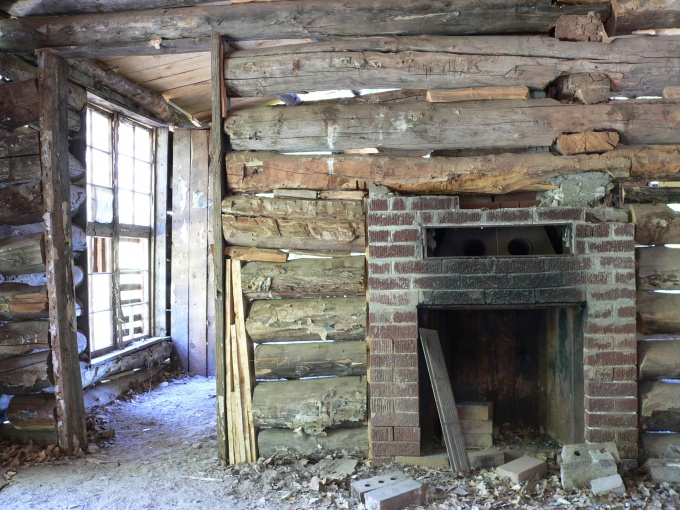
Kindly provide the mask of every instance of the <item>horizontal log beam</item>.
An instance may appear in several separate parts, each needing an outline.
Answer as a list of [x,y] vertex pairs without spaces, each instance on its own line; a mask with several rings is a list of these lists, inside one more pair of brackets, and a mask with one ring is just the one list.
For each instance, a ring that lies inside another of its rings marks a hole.
[[255,386],[252,404],[254,425],[260,427],[282,427],[294,430],[299,429],[309,434],[318,434],[328,428],[349,427],[358,427],[364,425],[367,407],[366,378],[357,376],[328,378],[259,383]]
[[361,340],[365,339],[366,305],[365,297],[335,298],[260,300],[253,301],[246,323],[246,330],[253,342],[259,343],[266,342],[330,340]]
[[592,171],[609,173],[618,178],[655,179],[680,176],[680,145],[664,146],[641,146],[621,147],[601,155],[556,156],[550,153],[516,154],[507,153],[472,157],[441,157],[421,158],[353,155],[309,156],[285,155],[268,152],[233,152],[226,156],[227,186],[233,192],[268,192],[278,187],[322,190],[367,190],[371,184],[378,184],[400,192],[440,194],[467,193],[500,194],[516,191],[530,191],[554,189],[547,179],[560,175]]
[[668,248],[661,246],[655,246],[653,247],[644,247],[636,249],[636,260],[637,264],[636,279],[636,286],[638,290],[645,290],[649,291],[658,290],[680,290],[680,249]]
[[680,8],[674,0],[612,0],[612,14],[607,21],[606,28],[608,34],[627,34],[637,31],[660,29],[674,29],[680,27]]
[[[610,44],[563,42],[551,37],[502,36],[449,37],[424,36],[416,37],[350,39],[339,41],[326,41],[275,48],[234,51],[225,58],[225,80],[230,96],[269,96],[303,91],[372,88],[453,89],[496,86],[500,84],[544,89],[562,75],[597,75],[608,77],[606,91],[611,87],[619,95],[660,95],[666,86],[680,85],[680,40],[673,38],[637,38],[616,40]],[[660,73],[659,69],[669,69],[668,74]]]
[[225,36],[228,40],[244,40],[298,38],[328,38],[348,36],[388,35],[418,35],[424,32],[439,35],[452,35],[549,32],[562,14],[585,14],[592,10],[605,18],[609,13],[609,5],[556,7],[548,0],[519,1],[515,0],[490,0],[481,4],[472,0],[436,1],[412,0],[393,0],[388,3],[380,0],[372,0],[344,5],[320,0],[296,0],[278,3],[274,8],[266,3],[251,3],[170,9],[51,17],[32,17],[0,21],[0,49],[16,52],[27,52],[46,47],[85,46],[101,49],[126,42],[139,42],[141,46],[157,40],[183,39],[188,32],[193,37],[208,37],[213,34]]
[[295,199],[285,198],[273,198],[233,195],[222,199],[222,213],[245,217],[263,217],[281,219],[320,219],[356,221],[365,218],[362,201],[334,200]]
[[[0,9],[17,18],[29,16],[61,15],[74,14],[115,12],[129,10],[156,9],[165,9],[179,7],[189,7],[207,3],[214,3],[216,0],[116,0],[112,2],[103,2],[99,0],[0,0]],[[229,1],[223,1],[220,3],[229,3]]]
[[257,435],[259,455],[266,458],[272,457],[317,460],[321,460],[329,455],[346,457],[347,456],[367,458],[369,445],[367,428],[361,427],[359,428],[329,430],[321,435],[312,435],[296,432],[292,430],[275,428],[262,430]]
[[680,104],[627,104],[623,101],[596,105],[567,105],[548,99],[541,100],[487,101],[452,104],[418,102],[389,105],[303,106],[292,108],[262,108],[235,112],[224,122],[234,150],[288,151],[303,150],[335,151],[368,147],[411,149],[446,149],[548,147],[561,133],[603,130],[618,131],[622,144],[677,144],[677,132],[680,127]]
[[0,158],[11,158],[25,156],[32,156],[39,155],[39,134],[36,132],[16,135],[4,138],[0,138]]
[[676,384],[656,381],[654,382],[642,382],[639,386],[640,416],[640,425],[643,430],[650,430],[680,432],[680,384]]
[[[26,355],[36,350],[41,350],[50,349],[50,345],[48,336],[49,328],[49,322],[42,320],[28,320],[19,322],[9,322],[0,327],[0,359]],[[4,284],[1,286],[11,285],[13,284]]]
[[43,240],[43,234],[41,233],[0,239],[0,274],[7,275],[13,275],[45,272],[45,264]]
[[639,332],[645,335],[656,334],[680,334],[680,317],[677,312],[680,307],[680,295],[642,291],[637,291],[637,327]]
[[[48,307],[46,286],[34,286],[18,283],[2,283],[0,286],[0,320],[7,321],[17,321],[44,318],[48,317]],[[16,328],[22,328],[21,323],[17,323]],[[2,340],[0,340],[0,345],[3,345]]]
[[638,356],[639,380],[667,379],[680,379],[680,340],[674,339],[666,340],[644,340],[638,342]]
[[680,214],[664,204],[640,204],[631,206],[631,210],[634,216],[636,225],[635,234],[635,240],[637,244],[645,245],[666,244],[680,244]]
[[12,425],[23,430],[38,430],[49,429],[53,430],[56,426],[55,413],[56,402],[54,394],[37,394],[35,395],[20,395],[13,397],[9,404],[8,411],[8,418]]
[[5,83],[0,81],[0,126],[8,128],[16,128],[27,124],[37,122],[39,115],[39,104],[37,88],[37,80],[33,79],[24,81]]
[[[12,225],[22,225],[36,223],[42,220],[45,207],[44,206],[41,181],[32,181],[27,183],[10,185],[0,189],[0,223]],[[75,216],[86,197],[85,188],[71,185],[70,190],[71,215]]]
[[0,360],[0,394],[19,395],[23,395],[37,393],[46,388],[53,386],[51,366],[48,366],[48,358],[51,357],[51,350],[40,351],[40,352],[23,355]]
[[357,256],[328,259],[298,259],[283,263],[259,262],[249,262],[242,269],[242,286],[245,296],[252,299],[307,297],[365,295],[364,275],[365,265],[364,257]]
[[367,344],[363,341],[352,341],[348,342],[315,343],[273,344],[264,344],[257,347],[254,358],[254,367],[256,379],[298,379],[304,377],[327,376],[343,376],[366,375]]
[[[40,179],[41,175],[40,156],[36,154],[23,156],[0,158],[0,182],[4,183],[21,182],[30,181]],[[82,178],[85,174],[85,168],[73,155],[69,154],[69,168],[71,180],[74,181]]]
[[623,194],[624,203],[629,204],[659,204],[680,203],[680,188],[674,187],[653,187],[622,183],[621,187]]

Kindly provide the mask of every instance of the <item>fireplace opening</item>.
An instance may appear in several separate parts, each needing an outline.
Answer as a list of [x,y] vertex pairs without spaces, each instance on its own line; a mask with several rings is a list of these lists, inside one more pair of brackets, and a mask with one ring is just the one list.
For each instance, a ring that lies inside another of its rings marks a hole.
[[[498,432],[505,429],[531,431],[536,440],[555,440],[563,444],[582,442],[584,433],[583,360],[583,307],[576,305],[513,308],[420,306],[418,312],[419,327],[437,330],[456,402],[492,402],[493,426],[497,442]],[[419,342],[419,406],[421,433],[421,452],[428,453],[443,447],[443,440],[435,402],[422,349]],[[468,422],[464,431],[467,446],[489,446],[490,439],[478,433],[492,429]]]

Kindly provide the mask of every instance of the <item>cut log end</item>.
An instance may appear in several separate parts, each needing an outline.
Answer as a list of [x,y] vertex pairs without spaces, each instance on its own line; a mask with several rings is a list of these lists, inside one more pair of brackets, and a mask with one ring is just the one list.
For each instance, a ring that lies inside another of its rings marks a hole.
[[601,18],[593,13],[585,15],[564,15],[559,18],[555,27],[555,38],[563,41],[586,42],[602,42],[604,34],[606,35]]
[[619,136],[617,132],[613,131],[588,131],[588,132],[565,134],[558,136],[553,147],[554,151],[561,155],[590,154],[603,153],[615,149],[619,141]]

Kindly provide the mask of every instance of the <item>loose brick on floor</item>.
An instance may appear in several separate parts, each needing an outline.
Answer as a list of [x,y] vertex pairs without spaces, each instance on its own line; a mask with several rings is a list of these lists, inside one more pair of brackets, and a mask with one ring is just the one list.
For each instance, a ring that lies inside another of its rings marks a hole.
[[591,491],[596,495],[612,492],[621,495],[625,493],[625,487],[619,473],[591,480],[590,485]]
[[656,483],[666,482],[673,483],[680,483],[680,461],[676,460],[660,459],[650,459],[646,464],[652,481]]
[[459,420],[491,420],[493,415],[493,402],[461,402],[456,404]]
[[402,473],[397,471],[363,480],[358,480],[351,482],[351,495],[364,503],[364,497],[366,493],[375,490],[407,480],[407,477]]
[[543,476],[547,470],[547,465],[542,461],[533,457],[524,456],[496,468],[496,471],[499,476],[508,478],[514,483],[518,483],[532,478],[535,476]]
[[407,479],[385,487],[368,492],[364,495],[366,510],[401,510],[407,506],[424,504],[426,494],[426,490],[421,483],[411,479]]

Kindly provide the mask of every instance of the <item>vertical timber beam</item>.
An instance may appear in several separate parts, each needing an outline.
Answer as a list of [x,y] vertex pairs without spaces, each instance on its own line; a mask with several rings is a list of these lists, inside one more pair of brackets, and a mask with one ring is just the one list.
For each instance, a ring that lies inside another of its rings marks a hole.
[[210,220],[213,224],[212,254],[214,277],[214,324],[216,356],[216,376],[218,457],[223,464],[227,462],[227,419],[226,396],[226,338],[224,324],[224,240],[221,224],[221,202],[225,192],[223,180],[224,171],[223,167],[225,150],[224,132],[222,128],[222,91],[226,88],[224,82],[224,49],[222,36],[213,35],[211,41],[211,70],[212,104],[210,176],[212,182],[212,195]]
[[157,128],[156,134],[155,185],[155,210],[154,275],[154,332],[154,336],[164,336],[168,335],[167,312],[168,305],[167,298],[167,214],[168,204],[167,200],[169,145],[169,131],[167,127]]
[[87,440],[82,383],[78,355],[74,281],[73,276],[73,249],[70,198],[70,182],[68,156],[67,68],[64,62],[50,51],[38,51],[38,76],[40,103],[40,144],[43,197],[45,209],[44,218],[46,270],[48,282],[49,317],[57,416],[57,429],[59,444],[71,456],[80,450],[87,450]]

